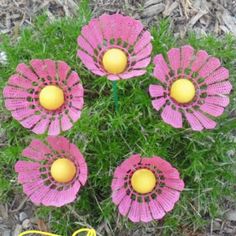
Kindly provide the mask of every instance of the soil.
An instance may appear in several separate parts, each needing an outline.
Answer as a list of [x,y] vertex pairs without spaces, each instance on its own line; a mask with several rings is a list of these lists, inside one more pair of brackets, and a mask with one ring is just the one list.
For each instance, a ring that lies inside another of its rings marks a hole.
[[[171,24],[171,28],[177,37],[183,38],[189,30],[195,32],[200,35],[213,34],[220,37],[226,33],[232,33],[236,38],[236,0],[161,0],[150,0],[146,1],[142,0],[92,0],[90,4],[94,18],[105,12],[110,13],[118,12],[129,15],[141,20],[148,28],[162,18],[169,17]],[[10,34],[13,38],[18,36],[19,28],[33,24],[34,17],[44,12],[47,14],[50,20],[60,17],[72,17],[76,15],[76,9],[79,5],[80,0],[0,0],[0,33],[6,34]],[[14,200],[6,204],[0,204],[0,235],[6,236],[15,235],[17,236],[19,232],[25,229],[30,229],[35,227],[42,230],[47,230],[47,224],[34,216],[34,211],[35,207],[25,199],[24,195],[17,193]],[[191,232],[187,229],[183,229],[183,235],[199,236],[204,235],[222,235],[232,236],[236,235],[236,203],[234,199],[225,199],[222,203],[225,208],[225,216],[221,219],[209,220],[209,225],[205,232]],[[121,231],[120,235],[138,236],[139,235],[161,235],[161,229],[146,227],[145,232],[141,232],[139,228],[130,232]],[[0,130],[0,147],[5,145],[4,130]],[[2,115],[0,121],[3,122],[7,118]],[[0,54],[0,64],[4,55]],[[99,228],[107,228],[103,226]]]

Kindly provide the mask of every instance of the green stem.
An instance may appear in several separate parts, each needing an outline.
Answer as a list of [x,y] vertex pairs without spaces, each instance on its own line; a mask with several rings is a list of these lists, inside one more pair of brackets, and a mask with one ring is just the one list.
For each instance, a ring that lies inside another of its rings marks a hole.
[[113,89],[113,94],[115,107],[115,111],[118,112],[118,96],[117,85],[117,81],[112,81]]

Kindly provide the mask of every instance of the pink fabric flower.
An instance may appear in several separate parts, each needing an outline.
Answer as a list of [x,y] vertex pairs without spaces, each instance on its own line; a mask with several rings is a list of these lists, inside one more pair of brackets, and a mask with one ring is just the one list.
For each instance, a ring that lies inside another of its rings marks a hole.
[[[126,160],[118,167],[116,169],[114,173],[114,177],[112,183],[112,191],[113,189],[112,198],[113,202],[118,206],[119,211],[123,216],[127,216],[131,221],[136,222],[149,222],[153,220],[158,220],[164,217],[166,213],[172,210],[175,204],[179,199],[180,195],[180,191],[182,191],[184,187],[184,182],[180,179],[179,172],[174,168],[168,162],[164,160],[159,157],[145,158],[141,158],[140,155],[133,155]],[[151,192],[144,194],[140,194],[136,192],[133,188],[131,183],[131,179],[136,170],[142,169],[144,168],[150,170],[155,176],[157,181],[155,187]]]
[[[35,59],[30,62],[30,66],[23,64],[19,64],[16,69],[16,73],[10,77],[7,85],[4,89],[3,94],[5,98],[5,105],[7,109],[11,111],[13,117],[21,123],[26,128],[31,129],[34,133],[39,134],[46,132],[50,135],[58,135],[61,131],[65,131],[71,128],[73,125],[80,117],[84,101],[83,100],[84,90],[80,81],[78,74],[72,70],[64,61],[55,61],[47,59],[43,60]],[[64,94],[64,104],[59,109],[52,111],[46,109],[39,104],[39,93],[46,85],[55,85],[62,89]]]
[[[141,22],[130,17],[117,14],[110,15],[104,14],[98,18],[91,20],[88,25],[84,26],[77,41],[79,46],[78,55],[86,67],[95,74],[101,76],[107,76],[109,80],[127,79],[145,74],[146,68],[150,62],[150,56],[152,49],[150,33],[145,29]],[[125,71],[119,74],[110,74],[104,70],[102,63],[102,58],[105,52],[112,48],[117,48],[123,50],[126,54],[128,58],[128,65]]]
[[[33,140],[29,146],[25,149],[23,151],[22,155],[30,159],[30,161],[25,161],[21,160],[16,163],[15,170],[18,174],[18,181],[23,185],[23,189],[26,194],[31,200],[31,201],[37,205],[54,206],[59,207],[72,202],[76,199],[77,192],[80,190],[81,186],[85,185],[87,178],[87,165],[82,155],[76,146],[63,137],[48,136],[46,144],[39,140]],[[54,180],[50,173],[50,169],[53,162],[59,158],[66,158],[72,161],[76,167],[76,173],[73,179],[68,183],[60,183]]]
[[[162,108],[161,118],[167,123],[176,128],[183,128],[183,115],[193,130],[200,131],[204,129],[212,129],[216,127],[216,122],[212,120],[212,117],[218,117],[224,112],[224,108],[229,104],[229,97],[227,96],[230,92],[232,88],[232,84],[228,81],[229,73],[227,69],[221,66],[221,63],[219,59],[209,55],[206,51],[202,50],[195,52],[191,46],[187,45],[180,48],[173,48],[167,52],[168,62],[167,64],[161,53],[154,58],[155,69],[154,67],[154,76],[160,81],[162,85],[150,85],[149,92],[152,98],[152,106],[158,111]],[[172,83],[181,78],[190,80],[194,85],[196,92],[194,99],[190,102],[186,104],[177,103],[170,95],[170,90]]]

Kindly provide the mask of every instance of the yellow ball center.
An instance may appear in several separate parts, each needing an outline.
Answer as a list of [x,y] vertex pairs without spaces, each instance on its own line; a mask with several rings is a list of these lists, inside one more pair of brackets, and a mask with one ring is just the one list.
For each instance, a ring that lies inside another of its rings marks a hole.
[[71,160],[64,158],[60,158],[53,162],[53,163],[50,170],[51,174],[55,181],[59,182],[60,183],[67,183],[71,181],[74,177],[76,173],[76,169],[75,165]]
[[121,73],[126,69],[128,62],[127,56],[124,51],[120,50],[122,49],[113,48],[106,51],[103,57],[102,62],[105,70],[110,73],[113,74],[117,74]]
[[48,110],[55,110],[59,108],[63,105],[64,101],[64,94],[62,89],[56,86],[52,85],[47,85],[49,86],[46,86],[40,91],[39,96],[39,101],[42,107],[43,107]]
[[141,194],[145,194],[151,192],[154,188],[157,182],[156,178],[152,171],[151,171],[147,169],[140,169],[136,171],[135,171],[131,178],[131,184],[134,190],[139,193]]
[[192,101],[194,97],[196,92],[195,89],[194,85],[190,80],[186,79],[177,79],[172,85],[170,91],[170,96],[179,103],[183,104],[188,103]]

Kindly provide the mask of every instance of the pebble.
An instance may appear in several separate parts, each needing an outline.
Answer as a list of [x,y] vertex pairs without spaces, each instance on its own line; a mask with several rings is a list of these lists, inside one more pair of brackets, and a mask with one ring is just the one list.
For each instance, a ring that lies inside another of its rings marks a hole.
[[17,224],[14,231],[12,236],[18,236],[22,231],[22,226],[18,224]]
[[11,231],[8,229],[7,229],[3,231],[3,236],[11,236]]
[[236,210],[230,210],[226,215],[226,219],[232,221],[236,221]]
[[21,212],[19,215],[19,219],[21,223],[22,222],[29,217],[27,215],[25,212]]
[[29,219],[25,219],[22,224],[23,229],[27,229],[30,228],[31,224],[30,220]]

